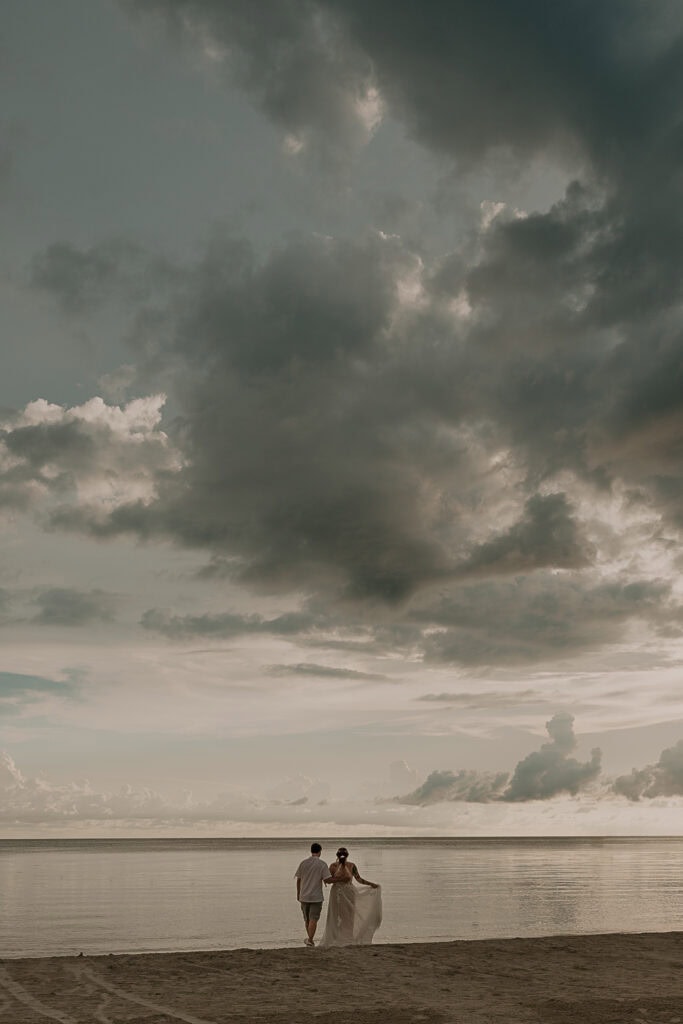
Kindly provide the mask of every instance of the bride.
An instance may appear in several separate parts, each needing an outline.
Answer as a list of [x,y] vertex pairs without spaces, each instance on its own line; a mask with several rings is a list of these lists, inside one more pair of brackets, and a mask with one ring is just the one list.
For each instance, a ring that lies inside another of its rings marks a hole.
[[[348,850],[341,846],[337,852],[337,861],[329,866],[332,878],[325,930],[320,946],[339,946],[371,943],[375,932],[381,923],[382,915],[381,887],[362,878],[356,865],[348,860]],[[354,879],[359,885],[354,885]],[[358,886],[368,887],[363,889]]]

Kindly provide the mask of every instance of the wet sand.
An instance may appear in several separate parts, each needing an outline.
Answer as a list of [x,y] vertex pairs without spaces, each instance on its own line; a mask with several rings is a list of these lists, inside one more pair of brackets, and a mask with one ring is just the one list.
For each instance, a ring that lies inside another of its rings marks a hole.
[[0,960],[0,1023],[37,1024],[51,1019],[66,1024],[172,1024],[217,1024],[259,1022],[271,1024],[406,1024],[423,1021],[438,1024],[527,1024],[683,1024],[683,933],[603,935],[372,946],[331,950],[291,949]]

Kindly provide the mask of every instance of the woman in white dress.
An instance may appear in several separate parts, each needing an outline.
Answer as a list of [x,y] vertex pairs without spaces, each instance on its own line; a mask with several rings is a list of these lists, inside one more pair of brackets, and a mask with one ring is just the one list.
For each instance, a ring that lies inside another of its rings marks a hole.
[[371,943],[375,932],[381,923],[382,917],[381,886],[362,878],[356,865],[348,860],[348,850],[341,846],[337,852],[337,861],[329,866],[332,880],[324,935],[321,942],[321,946],[338,946],[367,944]]

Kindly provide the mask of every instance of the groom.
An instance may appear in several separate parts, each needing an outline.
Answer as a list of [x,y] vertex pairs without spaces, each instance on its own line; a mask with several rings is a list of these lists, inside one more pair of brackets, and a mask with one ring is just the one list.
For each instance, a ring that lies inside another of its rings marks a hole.
[[311,846],[311,855],[300,863],[295,873],[297,899],[300,903],[305,924],[306,933],[305,946],[315,946],[314,937],[321,914],[323,902],[323,882],[328,883],[333,881],[328,865],[321,858],[322,846],[315,841]]

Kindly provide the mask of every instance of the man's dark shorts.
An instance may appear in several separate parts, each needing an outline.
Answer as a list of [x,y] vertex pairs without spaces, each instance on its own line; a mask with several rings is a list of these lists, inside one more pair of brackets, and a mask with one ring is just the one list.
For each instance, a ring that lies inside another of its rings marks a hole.
[[303,916],[306,923],[310,921],[319,921],[321,914],[323,903],[321,902],[301,902],[301,907]]

